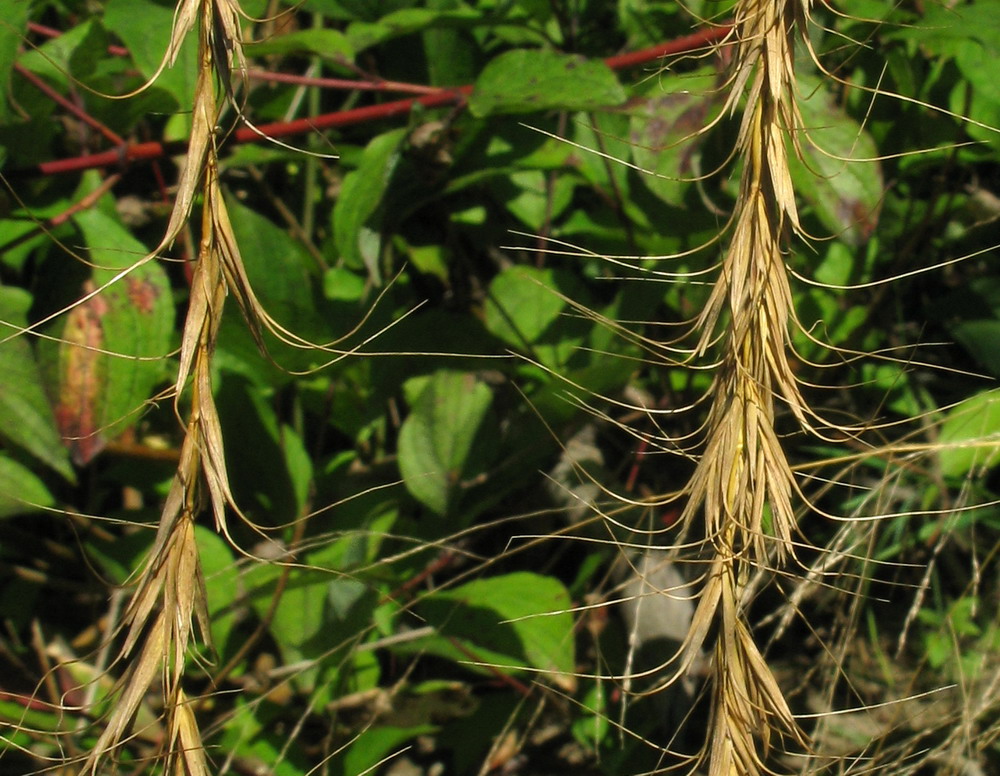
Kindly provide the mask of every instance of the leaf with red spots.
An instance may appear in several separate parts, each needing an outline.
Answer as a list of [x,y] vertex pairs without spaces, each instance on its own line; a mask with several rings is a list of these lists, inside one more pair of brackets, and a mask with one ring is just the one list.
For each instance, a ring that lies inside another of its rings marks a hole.
[[[59,358],[59,388],[55,413],[59,430],[76,463],[83,466],[100,452],[106,442],[102,432],[101,411],[103,387],[106,383],[106,357],[100,352],[104,345],[103,320],[108,310],[107,302],[99,295],[80,303],[69,313],[63,330]],[[92,281],[86,281],[83,289],[86,294],[94,290]]]
[[715,70],[685,74],[677,89],[665,93],[661,82],[653,81],[647,88],[647,95],[629,102],[627,110],[630,116],[629,137],[632,143],[633,160],[643,171],[642,181],[658,197],[670,206],[683,207],[686,194],[693,189],[689,183],[702,174],[700,159],[704,136],[697,133],[716,118],[722,103],[718,96]]
[[812,79],[802,76],[798,87],[803,97],[798,103],[804,127],[798,138],[803,158],[790,157],[790,166],[796,189],[812,209],[820,223],[834,236],[851,246],[863,244],[870,238],[877,224],[884,191],[884,185],[875,141],[835,100],[829,91],[819,88]]
[[82,289],[83,301],[68,313],[60,336],[55,415],[60,432],[76,463],[83,465],[93,459],[108,442],[137,421],[144,404],[165,376],[164,358],[169,352],[174,313],[168,280],[162,268],[153,261],[142,261],[147,250],[117,220],[98,209],[77,214],[75,220],[88,246],[95,269]]

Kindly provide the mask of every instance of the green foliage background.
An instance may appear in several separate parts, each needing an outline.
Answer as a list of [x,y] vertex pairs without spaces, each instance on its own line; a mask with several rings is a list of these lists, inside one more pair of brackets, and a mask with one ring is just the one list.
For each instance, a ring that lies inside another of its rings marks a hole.
[[[620,608],[623,544],[665,544],[673,513],[654,498],[683,486],[692,464],[662,443],[662,430],[695,432],[702,418],[668,413],[696,403],[712,379],[668,352],[675,331],[700,309],[736,191],[729,155],[735,129],[723,116],[724,70],[717,54],[613,71],[601,59],[689,34],[703,16],[724,20],[729,3],[655,0],[311,0],[244,3],[254,69],[436,87],[474,86],[466,106],[427,109],[306,136],[303,154],[272,143],[224,145],[240,118],[232,111],[220,120],[224,188],[248,273],[262,305],[289,331],[339,352],[290,347],[271,337],[263,357],[235,308],[227,311],[214,364],[232,490],[249,520],[224,541],[207,521],[198,528],[215,644],[190,660],[188,679],[218,772],[358,775],[407,744],[414,767],[460,774],[493,770],[639,772],[671,763],[661,751],[682,725],[648,698],[627,703],[628,634]],[[815,409],[832,418],[890,423],[872,436],[899,453],[870,458],[873,441],[823,444],[797,436],[785,440],[817,505],[834,515],[889,514],[848,550],[861,559],[830,585],[860,594],[848,606],[827,589],[797,602],[804,616],[768,653],[789,674],[829,651],[843,651],[839,664],[790,687],[796,711],[810,711],[809,693],[826,687],[838,707],[874,703],[957,681],[972,685],[997,670],[996,479],[1000,409],[991,379],[1000,376],[1000,280],[996,268],[1000,213],[1000,93],[990,65],[1000,54],[1000,2],[902,3],[863,0],[843,13],[818,5],[810,37],[827,73],[804,56],[799,64],[803,119],[811,131],[794,176],[810,241],[793,258],[799,370]],[[185,139],[196,70],[190,46],[137,97],[109,101],[155,75],[169,36],[172,7],[152,0],[112,0],[108,3],[7,1],[0,31],[1,133],[7,189],[0,218],[0,440],[0,717],[5,773],[57,770],[52,760],[85,752],[100,731],[81,703],[102,704],[120,670],[102,646],[114,640],[121,590],[150,544],[179,448],[180,429],[168,394],[198,235],[190,232],[161,260],[121,274],[160,240],[176,166],[169,159],[71,175],[39,174],[39,163],[109,148],[100,133],[68,114],[22,75],[26,70],[128,141]],[[258,125],[387,102],[393,95],[250,80],[241,95],[243,114]],[[122,754],[122,772],[154,772],[141,763],[158,736],[154,696]],[[998,768],[996,697],[978,711],[972,760]],[[802,531],[819,548],[843,538],[836,523],[804,508]],[[761,594],[761,619],[796,587],[789,579]],[[569,466],[566,451],[583,433],[594,454]],[[85,209],[71,211],[114,174],[122,177]],[[49,41],[29,21],[62,31]],[[910,638],[892,658],[904,622]]]

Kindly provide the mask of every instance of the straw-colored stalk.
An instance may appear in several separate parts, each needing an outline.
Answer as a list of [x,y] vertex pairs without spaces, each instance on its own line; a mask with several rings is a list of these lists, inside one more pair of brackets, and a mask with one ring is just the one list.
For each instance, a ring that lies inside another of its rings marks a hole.
[[[180,685],[196,621],[204,643],[209,641],[209,620],[194,528],[195,519],[202,507],[202,488],[206,485],[218,528],[225,533],[225,509],[233,504],[226,471],[220,424],[213,400],[210,369],[225,298],[231,289],[247,313],[248,286],[219,186],[214,135],[220,108],[216,87],[217,75],[227,87],[231,56],[240,57],[238,6],[228,0],[181,0],[164,64],[170,64],[186,34],[198,25],[200,60],[189,147],[173,210],[163,241],[145,261],[167,248],[188,221],[197,193],[203,197],[201,236],[182,341],[176,388],[177,397],[191,384],[191,408],[176,474],[163,508],[157,533],[124,619],[126,634],[120,657],[131,662],[105,728],[85,762],[82,772],[95,774],[121,744],[151,683],[161,675],[167,731],[164,743],[165,772],[195,776],[207,776],[209,772],[193,710]],[[221,51],[227,61],[217,61]]]
[[774,736],[805,746],[806,741],[749,630],[745,615],[745,584],[752,569],[781,563],[792,554],[796,528],[792,503],[795,484],[775,428],[775,400],[783,401],[806,428],[810,416],[799,393],[787,359],[791,301],[784,259],[790,235],[799,229],[787,155],[795,149],[794,131],[799,124],[795,101],[793,60],[794,36],[808,14],[808,0],[743,0],[736,5],[733,33],[735,56],[727,108],[732,112],[745,103],[736,149],[743,165],[732,236],[716,285],[698,322],[702,334],[698,350],[704,353],[724,325],[724,353],[714,382],[706,447],[688,487],[689,499],[682,519],[689,522],[703,512],[706,538],[711,551],[705,585],[686,645],[686,664],[698,651],[713,624],[718,628],[713,657],[714,698],[707,750],[710,776],[751,776],[768,771],[765,762]]

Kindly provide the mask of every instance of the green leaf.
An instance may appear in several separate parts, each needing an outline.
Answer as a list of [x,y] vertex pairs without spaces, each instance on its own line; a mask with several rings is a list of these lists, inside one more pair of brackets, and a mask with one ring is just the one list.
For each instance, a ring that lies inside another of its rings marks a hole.
[[[97,22],[91,19],[68,30],[57,37],[47,41],[37,49],[31,47],[20,56],[19,63],[46,80],[66,88],[69,84],[71,77],[78,79],[87,77],[94,71],[106,45],[106,35]],[[21,3],[15,5],[27,5]]]
[[0,518],[37,511],[38,507],[52,506],[55,501],[43,482],[27,468],[4,454],[0,453]]
[[376,22],[355,22],[349,25],[346,35],[352,46],[359,51],[390,40],[434,27],[440,28],[471,27],[483,23],[482,13],[473,9],[465,8],[458,8],[450,10],[423,8],[406,8],[384,16]]
[[342,773],[347,776],[374,772],[377,765],[393,751],[399,748],[407,741],[422,735],[432,734],[437,731],[437,727],[427,724],[403,728],[390,725],[366,728],[353,743],[344,758]]
[[146,248],[115,219],[97,208],[78,213],[74,218],[88,246],[95,269],[82,290],[88,293],[112,285],[77,305],[67,314],[58,351],[56,420],[75,461],[82,465],[91,460],[106,443],[137,421],[155,386],[165,379],[164,361],[170,349],[174,312],[169,282],[163,269],[152,260],[134,266],[146,253]]
[[202,526],[196,526],[195,531],[200,563],[204,579],[208,610],[210,617],[212,641],[216,650],[223,655],[227,654],[227,645],[233,625],[236,621],[237,609],[242,595],[239,569],[235,562],[229,545],[215,532]]
[[[575,641],[569,594],[559,580],[530,572],[515,573],[474,581],[446,591],[433,593],[418,605],[417,612],[438,631],[439,636],[416,643],[416,648],[459,661],[485,662],[506,671],[529,667],[542,672],[561,687],[570,688],[574,683],[572,674],[575,669]],[[456,639],[467,648],[459,649],[447,637]]]
[[950,330],[956,340],[960,343],[985,367],[996,377],[1000,377],[1000,320],[990,319],[963,321],[952,326]]
[[612,70],[601,61],[544,50],[519,49],[501,54],[487,65],[477,80],[469,101],[470,112],[478,117],[502,113],[523,113],[547,110],[590,110],[620,105],[628,96]]
[[327,299],[346,302],[358,302],[363,298],[366,292],[366,284],[363,277],[343,267],[334,267],[329,269],[324,273],[323,282],[324,295]]
[[303,52],[313,54],[325,59],[329,59],[335,62],[352,61],[354,57],[354,50],[343,33],[333,29],[319,28],[298,31],[247,45],[247,56],[257,56],[280,55]]
[[545,365],[558,370],[582,364],[589,356],[579,348],[595,327],[582,317],[562,314],[570,299],[585,307],[589,302],[587,291],[576,275],[564,270],[543,270],[529,267],[517,266],[506,270],[496,277],[490,287],[484,317],[487,328],[496,336]]
[[[104,22],[106,27],[121,38],[143,76],[148,79],[153,77],[161,65],[170,40],[175,12],[174,7],[147,0],[109,0],[104,10]],[[192,105],[198,70],[197,46],[197,24],[188,34],[172,67],[165,67],[156,78],[156,86],[168,92],[177,102],[180,107]]]
[[0,96],[0,122],[5,122],[10,118],[11,114],[7,98],[9,91],[10,79],[15,59],[26,29],[29,7],[29,2],[14,2],[5,4],[3,22],[0,26]]
[[518,170],[504,176],[497,183],[495,187],[499,194],[513,191],[513,195],[504,197],[507,209],[524,223],[531,230],[538,231],[544,228],[545,223],[557,218],[571,202],[576,182],[570,175],[559,175],[550,180],[544,172],[536,170]]
[[802,77],[798,86],[801,98],[797,103],[805,128],[798,138],[802,159],[790,153],[789,162],[796,191],[808,201],[821,223],[835,236],[852,246],[859,246],[869,238],[877,225],[884,189],[879,163],[870,160],[879,156],[877,147],[869,134],[837,104],[834,97],[815,80]]
[[[428,67],[430,84],[437,86],[456,86],[467,83],[473,80],[478,69],[476,63],[480,53],[480,48],[468,31],[436,25],[423,32],[423,47]],[[428,6],[436,10],[453,12],[462,10],[460,0],[429,0]]]
[[948,411],[941,425],[938,441],[942,446],[938,453],[941,471],[945,476],[960,477],[991,468],[1000,462],[1000,388],[981,393],[956,405]]
[[487,416],[492,400],[492,391],[471,374],[440,370],[430,378],[401,428],[398,445],[400,469],[407,489],[419,501],[438,514],[445,515],[454,507],[465,480],[472,474],[474,467],[482,468],[483,460],[476,461],[471,454],[477,435]]
[[335,243],[340,254],[349,267],[357,268],[366,267],[376,284],[381,285],[379,262],[381,250],[381,234],[377,222],[370,227],[368,223],[378,211],[400,158],[402,145],[406,136],[406,129],[397,129],[378,136],[369,143],[362,156],[358,169],[346,176],[333,211],[333,226]]
[[[0,394],[0,438],[23,449],[70,481],[75,481],[75,476],[56,424],[54,415],[43,385],[41,373],[31,347],[24,335],[0,344],[0,372],[4,377],[4,387]],[[0,321],[22,327],[27,323],[26,316],[32,302],[30,294],[20,289],[3,286],[0,290]],[[3,326],[1,339],[13,332]]]
[[547,328],[557,320],[566,305],[565,300],[556,293],[555,272],[551,270],[522,266],[516,266],[505,270],[495,277],[491,285],[485,308],[485,323],[489,331],[512,346],[522,348],[538,341]]
[[[339,666],[349,648],[364,636],[377,600],[374,589],[362,581],[343,574],[344,570],[365,560],[369,547],[369,538],[367,532],[346,536],[304,557],[302,568],[295,568],[289,575],[279,606],[273,611],[270,632],[281,649],[286,664],[305,660],[316,660],[315,666],[296,675],[296,682],[301,689],[312,690],[328,668]],[[243,578],[253,607],[261,617],[270,610],[281,570],[278,566],[259,565],[251,569]],[[385,518],[378,518],[373,525],[381,528],[387,524]]]
[[[312,275],[317,265],[297,240],[264,216],[228,197],[227,207],[246,271],[258,299],[267,312],[282,326],[299,336],[316,343],[326,343],[344,334],[344,329],[334,326],[332,320],[317,309],[320,282]],[[274,374],[275,381],[289,377],[269,365],[265,367],[241,317],[234,315],[225,319],[220,334],[220,347],[244,361],[239,368],[256,382],[263,382],[260,377]],[[269,333],[265,333],[265,343],[272,354],[286,369],[303,370],[312,368],[328,360],[327,354],[309,349],[290,349],[281,344]]]
[[718,100],[712,97],[717,93],[716,73],[689,74],[675,81],[678,85],[672,93],[663,94],[660,83],[651,96],[630,104],[631,119],[629,129],[633,160],[644,172],[642,180],[655,195],[669,205],[680,206],[692,180],[701,173],[696,164],[704,136],[699,137],[695,134],[710,122],[717,110]]
[[302,515],[312,474],[311,463],[301,439],[292,429],[281,425],[273,407],[260,390],[239,378],[225,375],[217,392],[217,403],[225,441],[227,466],[236,499],[254,520],[271,526],[293,521]]

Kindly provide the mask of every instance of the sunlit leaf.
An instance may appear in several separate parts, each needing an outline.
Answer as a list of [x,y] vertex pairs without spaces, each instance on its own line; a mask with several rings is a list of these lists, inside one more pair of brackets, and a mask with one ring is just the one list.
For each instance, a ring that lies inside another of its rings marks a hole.
[[[43,387],[42,377],[32,349],[25,337],[18,337],[0,345],[0,374],[4,375],[4,388],[0,393],[0,437],[25,450],[72,482],[75,476],[56,424],[51,405]],[[32,300],[27,292],[11,287],[0,287],[0,321],[22,327],[27,324],[26,316]],[[3,326],[4,338],[13,331]]]
[[823,226],[840,239],[851,245],[859,245],[871,236],[877,224],[884,191],[880,165],[874,159],[878,157],[877,147],[868,132],[843,110],[828,91],[819,87],[812,79],[803,78],[798,87],[803,97],[797,102],[802,115],[804,131],[798,140],[803,156],[801,160],[790,154],[790,165],[796,190],[812,207]]
[[431,27],[470,27],[482,23],[482,15],[474,10],[459,7],[455,9],[411,8],[404,8],[386,15],[374,22],[355,22],[349,25],[346,36],[354,48],[359,51],[401,36],[412,34]]
[[556,579],[530,572],[516,572],[510,574],[478,580],[428,596],[417,608],[421,616],[438,631],[438,637],[418,642],[420,648],[469,664],[474,670],[478,661],[506,671],[529,667],[542,672],[542,677],[570,689],[574,684],[575,638],[569,596],[564,586]]
[[[56,418],[63,437],[77,463],[86,464],[102,449],[106,442],[139,420],[143,405],[166,375],[164,358],[169,351],[174,312],[169,282],[163,269],[154,262],[146,262],[130,270],[108,287],[76,305],[67,315],[59,351]],[[92,294],[142,258],[147,250],[114,219],[97,208],[79,213],[75,218],[90,250],[90,256],[96,266],[82,291]]]
[[0,88],[2,92],[0,99],[0,122],[6,121],[10,115],[7,99],[12,68],[26,28],[29,7],[28,3],[12,3],[6,7],[3,22],[0,26]]
[[442,371],[434,374],[424,387],[400,431],[399,440],[399,465],[407,488],[414,497],[438,514],[446,514],[456,501],[472,468],[484,464],[483,460],[475,460],[470,456],[476,436],[488,413],[492,398],[491,390],[469,373]]
[[620,105],[626,98],[626,94],[613,71],[600,61],[551,51],[519,49],[502,54],[488,64],[477,80],[469,102],[470,111],[478,117],[502,113],[523,113],[555,109],[568,110],[589,110]]
[[634,162],[644,171],[642,178],[645,185],[657,196],[669,205],[680,207],[691,182],[701,174],[699,166],[701,139],[695,134],[705,126],[717,110],[717,102],[714,95],[716,73],[690,74],[678,80],[675,89],[665,93],[660,83],[649,95],[629,102],[630,123],[629,130]]
[[[106,27],[121,38],[144,78],[151,78],[160,66],[170,41],[174,18],[174,11],[172,7],[148,0],[109,0],[104,9],[104,22]],[[179,106],[191,106],[198,74],[196,41],[194,35],[189,35],[181,48],[180,53],[173,67],[165,68],[156,79],[156,87],[170,93]]]
[[53,497],[42,481],[26,467],[4,454],[0,454],[0,518],[37,511],[39,507],[51,506],[55,503]]
[[307,29],[294,32],[247,45],[246,52],[248,56],[268,56],[303,52],[317,55],[337,62],[353,60],[354,52],[346,37],[341,32],[331,29]]
[[400,156],[400,149],[406,135],[406,130],[394,130],[378,136],[365,149],[358,169],[346,176],[333,211],[333,226],[335,241],[339,252],[349,266],[355,268],[366,267],[376,283],[382,282],[379,261],[381,246],[381,236],[377,222],[371,227],[365,225],[377,214]]
[[943,475],[957,477],[993,467],[1000,461],[1000,390],[991,390],[979,394],[962,402],[949,410],[943,421],[937,441],[943,446],[937,453]]

